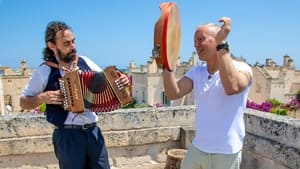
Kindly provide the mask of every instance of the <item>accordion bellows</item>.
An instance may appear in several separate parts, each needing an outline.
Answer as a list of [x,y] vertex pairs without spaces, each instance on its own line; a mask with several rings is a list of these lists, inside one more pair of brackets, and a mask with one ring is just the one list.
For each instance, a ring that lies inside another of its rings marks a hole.
[[93,112],[105,112],[112,111],[132,102],[130,86],[121,86],[117,80],[119,77],[114,66],[110,66],[105,68],[103,72],[91,72],[93,71],[83,72],[76,71],[66,72],[65,76],[59,79],[60,89],[64,96],[64,109],[70,111],[74,113],[79,113],[83,112],[87,109]]

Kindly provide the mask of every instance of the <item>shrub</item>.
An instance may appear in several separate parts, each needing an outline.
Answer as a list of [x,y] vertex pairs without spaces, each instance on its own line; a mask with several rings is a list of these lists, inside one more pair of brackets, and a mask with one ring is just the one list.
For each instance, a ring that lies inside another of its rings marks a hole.
[[34,109],[33,108],[33,113],[37,114],[41,114],[45,112],[46,108],[46,104],[44,103],[41,104],[37,107]]
[[289,103],[284,104],[273,98],[274,99],[268,99],[268,100],[264,102],[259,104],[249,100],[247,100],[247,106],[245,107],[249,108],[266,112],[268,112],[279,115],[288,115],[288,112],[293,112],[297,111],[300,107],[300,103],[297,97],[293,98],[288,102]]

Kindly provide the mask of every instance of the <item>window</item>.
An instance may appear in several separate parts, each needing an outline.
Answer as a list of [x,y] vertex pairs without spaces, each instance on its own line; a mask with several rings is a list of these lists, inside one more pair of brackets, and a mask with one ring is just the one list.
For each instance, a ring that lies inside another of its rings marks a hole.
[[170,101],[167,97],[165,92],[162,92],[162,104],[165,105],[170,106]]

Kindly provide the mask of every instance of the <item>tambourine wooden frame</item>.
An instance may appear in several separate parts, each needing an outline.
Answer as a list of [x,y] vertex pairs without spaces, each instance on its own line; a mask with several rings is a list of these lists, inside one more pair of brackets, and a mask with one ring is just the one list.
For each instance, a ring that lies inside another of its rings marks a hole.
[[154,47],[152,53],[156,61],[158,67],[161,68],[171,71],[176,67],[177,61],[179,57],[180,39],[180,21],[179,12],[178,8],[176,4],[172,2],[167,2],[169,3],[164,3],[160,4],[161,14],[158,20],[155,25],[154,36]]

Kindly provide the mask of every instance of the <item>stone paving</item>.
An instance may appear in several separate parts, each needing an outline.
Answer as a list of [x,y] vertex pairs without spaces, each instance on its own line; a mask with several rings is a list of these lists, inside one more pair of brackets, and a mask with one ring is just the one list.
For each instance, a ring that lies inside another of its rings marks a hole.
[[118,166],[120,167],[112,166],[111,165],[111,169],[164,169],[165,165],[165,163],[160,163],[153,161],[149,161],[151,162],[146,162],[141,164],[129,165],[131,164],[126,165]]

